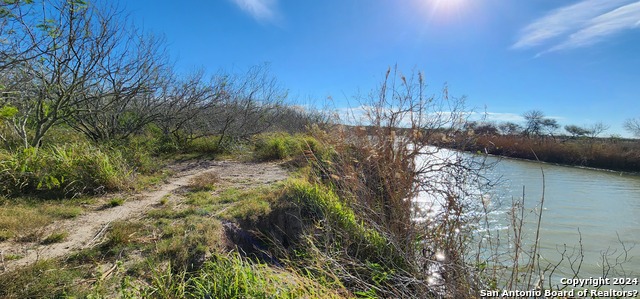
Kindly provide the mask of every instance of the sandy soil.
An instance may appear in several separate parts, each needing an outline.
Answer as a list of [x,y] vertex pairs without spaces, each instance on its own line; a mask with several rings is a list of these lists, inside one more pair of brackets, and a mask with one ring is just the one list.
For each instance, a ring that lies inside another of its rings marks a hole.
[[[76,218],[57,222],[47,227],[44,231],[65,231],[70,233],[64,242],[47,245],[32,243],[0,242],[0,272],[12,270],[35,262],[39,260],[60,257],[82,249],[88,248],[100,243],[112,222],[135,218],[144,217],[145,212],[156,207],[162,197],[188,185],[191,179],[206,172],[212,172],[217,174],[222,184],[228,184],[237,188],[251,188],[261,185],[269,184],[286,179],[288,175],[286,171],[275,163],[246,163],[231,161],[197,161],[199,162],[181,163],[169,167],[177,173],[167,183],[155,188],[155,190],[142,192],[133,196],[136,200],[128,200],[123,204],[114,208],[98,209],[87,212]],[[8,261],[1,258],[9,254],[22,256],[21,259]]]

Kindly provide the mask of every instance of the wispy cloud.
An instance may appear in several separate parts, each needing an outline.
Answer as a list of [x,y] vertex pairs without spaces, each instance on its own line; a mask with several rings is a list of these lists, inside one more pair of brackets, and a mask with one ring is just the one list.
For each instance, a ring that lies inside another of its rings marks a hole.
[[595,18],[588,23],[586,27],[570,35],[568,39],[562,43],[550,49],[550,51],[562,50],[586,46],[594,44],[602,40],[608,36],[626,29],[631,29],[638,26],[640,22],[640,1],[623,6]]
[[252,16],[252,17],[261,22],[270,22],[275,21],[277,15],[276,10],[277,0],[230,0],[234,3],[241,9]]
[[496,122],[520,122],[524,120],[524,119],[520,114],[512,113],[485,112],[483,113],[475,112],[470,118],[473,120],[480,120]]
[[519,39],[511,47],[515,49],[523,49],[555,43],[555,45],[548,48],[543,53],[589,46],[601,41],[611,35],[626,29],[630,29],[638,26],[640,21],[640,1],[622,0],[584,0],[575,4],[556,9],[525,27],[522,31]]

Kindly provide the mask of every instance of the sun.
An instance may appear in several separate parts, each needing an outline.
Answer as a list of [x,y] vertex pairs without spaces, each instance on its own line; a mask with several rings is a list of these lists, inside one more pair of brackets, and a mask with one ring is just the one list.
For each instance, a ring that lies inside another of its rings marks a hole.
[[433,10],[442,12],[443,13],[450,13],[462,10],[468,5],[469,0],[427,0],[430,4]]
[[440,23],[441,22],[447,23],[460,21],[471,8],[473,0],[420,0],[420,6],[422,6],[427,13],[429,19]]

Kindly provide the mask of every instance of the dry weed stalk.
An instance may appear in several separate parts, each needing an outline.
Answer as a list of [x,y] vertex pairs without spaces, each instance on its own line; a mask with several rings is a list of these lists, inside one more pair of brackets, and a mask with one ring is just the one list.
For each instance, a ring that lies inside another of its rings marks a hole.
[[[407,77],[394,68],[388,70],[381,86],[367,97],[360,98],[360,107],[351,111],[349,119],[338,121],[352,125],[336,125],[328,135],[317,134],[316,138],[334,150],[330,161],[318,161],[315,168],[326,183],[334,187],[341,198],[346,199],[368,225],[382,232],[391,242],[387,245],[402,254],[402,264],[385,265],[402,269],[394,278],[397,288],[384,293],[389,295],[408,294],[415,292],[436,296],[473,297],[479,283],[466,261],[469,250],[468,237],[465,231],[469,219],[465,215],[471,210],[470,201],[474,195],[465,188],[468,184],[480,182],[480,171],[484,166],[483,161],[464,159],[460,155],[431,146],[432,140],[451,138],[454,132],[460,128],[468,115],[464,108],[464,99],[450,98],[446,86],[439,97],[426,94],[426,84],[421,73]],[[414,199],[422,196],[428,197],[437,208],[430,211],[418,205]],[[418,217],[425,221],[415,221]]]

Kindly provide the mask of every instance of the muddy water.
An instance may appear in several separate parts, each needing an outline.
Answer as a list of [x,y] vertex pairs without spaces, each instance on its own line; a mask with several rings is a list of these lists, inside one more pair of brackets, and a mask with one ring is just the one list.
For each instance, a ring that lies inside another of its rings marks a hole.
[[[579,277],[596,277],[603,276],[603,269],[608,269],[607,264],[603,265],[602,254],[607,255],[610,263],[615,263],[616,257],[620,262],[626,249],[626,256],[629,261],[622,265],[627,276],[640,277],[640,176],[603,171],[560,166],[507,159],[503,159],[487,172],[495,179],[501,178],[501,182],[491,191],[495,209],[493,217],[496,229],[507,229],[510,204],[513,200],[522,200],[524,187],[524,205],[527,210],[535,212],[526,217],[526,230],[530,236],[536,227],[537,215],[534,215],[539,209],[544,189],[544,200],[540,240],[542,257],[552,262],[560,260],[560,251],[564,251],[565,243],[569,253],[574,248],[579,249],[581,243],[585,255]],[[567,275],[573,272],[566,263],[559,269]],[[610,277],[623,273],[608,273]],[[617,267],[621,272],[623,268]]]
[[[467,199],[471,205],[486,206],[489,211],[487,218],[489,228],[480,228],[477,234],[482,235],[489,233],[494,237],[499,234],[502,240],[501,251],[508,251],[511,246],[506,240],[512,235],[511,210],[514,202],[522,203],[524,197],[524,246],[530,246],[534,243],[541,200],[544,193],[544,201],[540,234],[540,252],[543,263],[561,263],[554,275],[553,281],[563,277],[573,277],[574,270],[578,271],[578,263],[574,263],[573,267],[565,260],[569,255],[578,260],[582,259],[579,252],[583,253],[584,257],[579,270],[578,278],[599,277],[640,277],[640,176],[598,170],[594,170],[491,157],[485,158],[487,162],[496,164],[481,173],[497,185],[487,189],[477,188],[473,180],[464,180],[462,188],[472,193]],[[437,213],[439,200],[434,195],[422,194],[416,201],[425,206],[431,206],[431,210]],[[479,159],[482,158],[444,150],[436,155],[435,159],[456,159],[462,156],[466,158]],[[620,266],[610,269],[615,263],[627,260]],[[563,262],[561,251],[566,256]],[[609,264],[603,261],[603,254]]]

